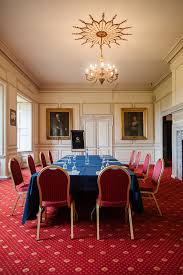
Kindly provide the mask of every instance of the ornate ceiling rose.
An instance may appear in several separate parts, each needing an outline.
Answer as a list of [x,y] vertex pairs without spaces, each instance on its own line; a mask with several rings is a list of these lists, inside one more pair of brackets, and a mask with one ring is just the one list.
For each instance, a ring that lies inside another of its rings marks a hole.
[[118,41],[123,40],[127,40],[126,36],[131,35],[130,33],[125,33],[124,31],[132,27],[123,27],[123,24],[127,22],[127,20],[125,20],[119,23],[114,23],[114,21],[117,16],[116,14],[110,21],[106,21],[104,13],[102,14],[102,18],[100,21],[96,21],[91,15],[89,15],[91,19],[91,23],[88,23],[83,20],[78,20],[84,24],[84,26],[82,27],[75,26],[73,27],[81,31],[79,32],[73,33],[73,35],[79,36],[74,39],[77,40],[84,40],[83,44],[81,45],[88,43],[93,47],[93,46],[98,44],[100,46],[106,45],[110,47],[112,43],[119,45]]
[[118,79],[118,72],[114,65],[106,64],[104,63],[103,50],[103,46],[106,45],[111,48],[112,43],[119,45],[118,40],[127,40],[126,36],[131,34],[123,32],[128,29],[132,27],[123,27],[123,24],[127,22],[127,19],[119,23],[113,23],[117,15],[114,16],[110,21],[106,21],[104,13],[103,12],[101,21],[96,21],[90,14],[91,22],[92,23],[88,23],[80,19],[80,20],[84,25],[83,27],[73,26],[80,31],[72,34],[77,36],[76,40],[84,40],[83,44],[89,43],[91,48],[95,45],[99,45],[100,49],[100,54],[99,63],[94,65],[91,64],[85,71],[85,75],[87,80],[95,83],[99,81],[101,85],[106,81],[110,83]]

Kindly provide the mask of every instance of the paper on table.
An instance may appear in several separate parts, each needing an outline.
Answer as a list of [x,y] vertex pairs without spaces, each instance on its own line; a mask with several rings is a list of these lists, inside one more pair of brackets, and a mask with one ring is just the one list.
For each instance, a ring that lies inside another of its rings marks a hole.
[[74,171],[67,171],[69,175],[79,175],[80,173],[80,171],[76,170]]

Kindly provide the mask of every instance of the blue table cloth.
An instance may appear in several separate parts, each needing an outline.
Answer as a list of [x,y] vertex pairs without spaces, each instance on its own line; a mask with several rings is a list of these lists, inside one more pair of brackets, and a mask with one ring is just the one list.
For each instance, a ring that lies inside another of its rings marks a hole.
[[[98,193],[98,188],[97,181],[98,175],[96,175],[96,171],[100,171],[102,163],[102,159],[96,155],[89,155],[89,163],[87,166],[85,163],[85,156],[76,156],[76,167],[78,171],[80,171],[79,175],[70,175],[71,182],[70,183],[70,192],[74,198],[77,198],[78,193],[83,192],[91,192]],[[26,199],[23,217],[22,220],[22,224],[24,224],[26,220],[36,219],[36,214],[38,213],[39,203],[39,194],[37,186],[37,177],[38,173],[34,173],[31,177]],[[137,178],[132,171],[128,170],[131,177],[130,195],[130,199],[133,211],[138,212],[143,212],[143,206]],[[121,163],[111,156],[104,156],[106,161],[108,161],[110,165],[117,165],[122,166],[122,163]],[[69,158],[67,156],[53,164],[55,165],[63,167],[64,161]],[[67,170],[70,171],[72,170],[73,163],[73,159],[71,164],[67,164]]]

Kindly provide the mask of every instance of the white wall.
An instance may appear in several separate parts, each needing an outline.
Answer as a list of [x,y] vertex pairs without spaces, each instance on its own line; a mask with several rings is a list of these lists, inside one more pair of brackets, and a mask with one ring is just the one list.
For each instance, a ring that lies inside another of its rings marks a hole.
[[162,118],[164,114],[165,116],[166,110],[168,115],[169,112],[167,110],[169,110],[172,106],[172,79],[171,75],[165,79],[162,83],[155,88],[153,93],[154,95],[154,139],[155,153],[155,157],[156,161],[159,158],[163,157],[163,142],[162,129],[163,123]]
[[[113,140],[112,144],[113,154],[122,161],[128,162],[130,153],[133,148],[142,151],[142,160],[147,152],[150,152],[152,156],[152,161],[154,161],[154,136],[153,127],[154,123],[153,118],[153,107],[152,92],[142,92],[136,91],[132,92],[126,91],[121,92],[97,91],[84,92],[68,91],[41,91],[39,98],[39,111],[40,117],[39,138],[40,150],[47,152],[51,148],[55,158],[59,158],[66,153],[69,153],[71,149],[71,140],[46,140],[46,108],[73,108],[73,129],[81,129],[82,127],[81,121],[86,116],[92,115],[93,116],[112,116],[113,120]],[[121,140],[121,131],[122,127],[121,122],[121,108],[126,108],[147,108],[148,112],[148,133],[147,140],[136,141]]]
[[[6,131],[6,142],[4,150],[4,156],[2,161],[3,163],[2,168],[3,166],[3,171],[1,171],[2,176],[8,176],[8,160],[12,157],[17,155],[17,138],[16,127],[10,125],[10,109],[16,110],[17,104],[17,93],[27,98],[32,103],[34,112],[33,113],[33,153],[37,154],[36,153],[38,149],[38,126],[36,121],[38,116],[38,96],[39,92],[35,85],[17,68],[8,60],[6,58],[3,54],[0,54],[0,80],[4,85],[5,103],[6,109],[4,131]],[[20,157],[21,160],[21,154]]]
[[172,129],[172,177],[179,177],[178,168],[178,162],[182,156],[178,152],[177,139],[177,135],[178,131],[183,131],[183,49],[171,60],[170,69],[171,67],[171,75],[158,86],[154,91],[155,102],[154,103],[155,125],[155,154],[156,158],[162,157],[162,117],[168,114],[172,114],[172,122],[173,120]]

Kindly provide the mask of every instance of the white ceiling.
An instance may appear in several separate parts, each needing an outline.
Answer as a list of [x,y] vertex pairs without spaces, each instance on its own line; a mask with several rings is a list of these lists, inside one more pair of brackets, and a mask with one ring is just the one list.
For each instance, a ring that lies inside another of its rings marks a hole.
[[[179,40],[183,34],[183,0],[114,0],[110,1],[106,0],[69,0],[65,1],[59,0],[0,0],[0,40],[6,44],[15,54],[17,58],[21,60],[26,68],[31,72],[38,81],[40,86],[48,88],[58,87],[62,89],[99,88],[101,84],[95,85],[91,84],[86,81],[84,75],[85,68],[91,63],[95,64],[100,50],[95,46],[92,50],[87,44],[82,46],[80,41],[75,41],[72,32],[74,32],[73,25],[82,25],[78,20],[79,18],[90,22],[89,13],[99,21],[104,11],[108,21],[117,13],[116,23],[126,19],[128,19],[127,26],[133,26],[130,31],[133,35],[128,37],[128,42],[121,41],[119,46],[113,45],[111,49],[104,47],[104,57],[107,62],[115,64],[119,71],[119,80],[111,87],[114,89],[146,89],[150,88],[150,83],[155,83],[164,75],[168,74],[169,70],[169,65],[163,60],[171,49]],[[108,86],[104,85],[104,89]]]

